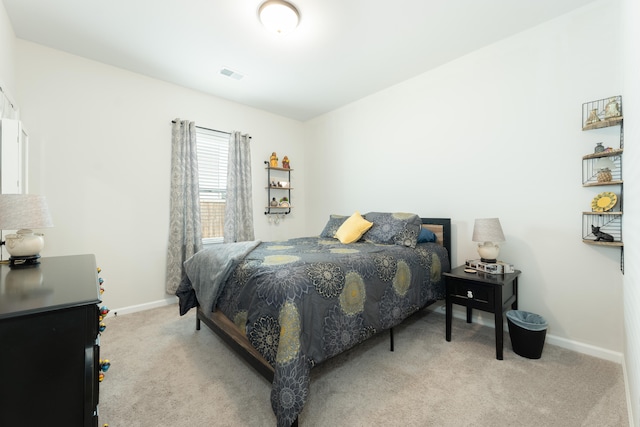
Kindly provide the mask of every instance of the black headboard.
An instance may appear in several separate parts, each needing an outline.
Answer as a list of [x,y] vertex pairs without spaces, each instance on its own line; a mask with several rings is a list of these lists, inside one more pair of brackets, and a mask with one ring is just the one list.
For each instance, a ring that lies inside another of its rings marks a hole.
[[451,218],[422,218],[422,224],[430,224],[441,225],[443,229],[443,240],[442,244],[447,250],[451,259],[452,254],[452,250],[451,243],[452,245],[451,236]]

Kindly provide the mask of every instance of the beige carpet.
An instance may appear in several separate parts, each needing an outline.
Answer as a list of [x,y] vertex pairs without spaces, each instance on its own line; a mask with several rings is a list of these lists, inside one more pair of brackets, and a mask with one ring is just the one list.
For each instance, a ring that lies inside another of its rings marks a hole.
[[[546,344],[540,360],[522,358],[513,352],[506,331],[504,361],[495,360],[494,329],[454,319],[451,343],[444,340],[444,315],[424,310],[395,330],[395,352],[388,352],[388,334],[382,334],[312,370],[310,396],[299,420],[301,426],[607,426],[628,426],[623,374],[620,365]],[[112,427],[275,426],[275,419],[269,402],[270,384],[245,363],[237,358],[219,338],[204,325],[200,331],[195,331],[195,311],[179,318],[177,305],[115,317],[111,314],[104,320],[108,327],[101,337],[101,356],[112,363],[100,388],[100,425],[107,423]]]

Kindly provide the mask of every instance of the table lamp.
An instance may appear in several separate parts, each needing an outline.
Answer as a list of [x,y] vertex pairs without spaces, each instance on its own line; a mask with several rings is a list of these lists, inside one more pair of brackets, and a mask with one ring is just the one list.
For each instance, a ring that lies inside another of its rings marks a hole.
[[475,219],[472,241],[477,242],[483,242],[478,244],[478,251],[482,262],[496,263],[499,252],[499,245],[495,242],[501,242],[506,241],[498,218],[482,218],[480,219]]
[[10,266],[29,266],[39,264],[40,252],[44,246],[44,239],[42,234],[34,233],[31,229],[36,229],[52,227],[53,225],[45,197],[40,195],[24,194],[0,194],[0,230],[14,230],[18,229],[17,233],[7,235],[4,242],[0,243],[5,246],[10,255],[9,262]]

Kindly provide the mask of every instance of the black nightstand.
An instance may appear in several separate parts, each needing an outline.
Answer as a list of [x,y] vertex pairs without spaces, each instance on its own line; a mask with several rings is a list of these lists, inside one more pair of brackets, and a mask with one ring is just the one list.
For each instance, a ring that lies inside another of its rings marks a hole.
[[469,273],[465,272],[465,266],[460,266],[447,273],[443,273],[446,281],[446,340],[451,342],[452,312],[452,304],[464,305],[467,309],[467,323],[471,323],[472,312],[473,308],[487,312],[494,313],[496,345],[496,359],[503,360],[503,314],[508,308],[517,309],[518,299],[518,277],[521,272],[516,269],[514,273],[498,274],[490,274],[482,272]]

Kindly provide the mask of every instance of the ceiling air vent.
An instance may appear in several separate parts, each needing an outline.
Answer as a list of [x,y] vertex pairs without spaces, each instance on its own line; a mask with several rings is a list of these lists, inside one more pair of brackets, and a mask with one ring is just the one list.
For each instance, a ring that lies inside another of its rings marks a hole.
[[220,74],[236,80],[241,80],[244,76],[241,74],[237,72],[225,67],[220,70]]

